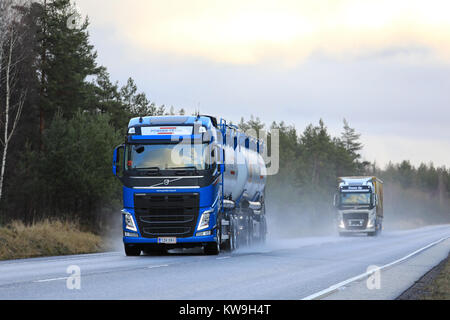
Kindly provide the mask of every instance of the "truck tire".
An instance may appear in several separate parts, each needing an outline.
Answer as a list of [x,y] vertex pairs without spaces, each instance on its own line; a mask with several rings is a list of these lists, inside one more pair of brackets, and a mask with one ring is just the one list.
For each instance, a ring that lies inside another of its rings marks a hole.
[[266,243],[267,229],[267,223],[265,217],[262,220],[260,228],[261,229],[260,234],[260,242],[261,244],[265,244]]
[[204,253],[207,255],[218,255],[220,252],[220,246],[218,242],[211,242],[204,246]]
[[221,226],[220,223],[216,230],[217,240],[218,241],[207,243],[204,247],[204,253],[207,255],[217,255],[220,253],[221,241]]
[[369,231],[368,236],[378,236],[381,231],[381,225],[377,220],[375,226],[375,230],[374,232],[370,232]]
[[125,244],[124,247],[126,256],[139,256],[141,253],[141,249],[139,247],[132,245]]
[[248,222],[247,237],[247,246],[249,247],[253,245],[254,243],[253,226],[253,218],[250,218]]
[[236,249],[236,243],[237,239],[236,238],[236,234],[234,230],[234,226],[230,220],[230,228],[229,235],[229,239],[226,240],[223,246],[223,249],[226,251],[231,252]]

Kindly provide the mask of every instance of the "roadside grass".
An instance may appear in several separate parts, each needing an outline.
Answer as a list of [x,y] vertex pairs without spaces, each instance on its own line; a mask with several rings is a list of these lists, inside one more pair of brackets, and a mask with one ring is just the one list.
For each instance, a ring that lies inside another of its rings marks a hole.
[[450,300],[450,254],[439,274],[427,287],[424,291],[424,293],[420,299],[427,300]]
[[5,226],[0,227],[0,260],[4,260],[46,256],[51,256],[77,254],[92,253],[103,251],[103,243],[101,237],[92,233],[81,231],[78,223],[55,220],[45,220],[31,225],[25,225],[21,222],[15,221]]

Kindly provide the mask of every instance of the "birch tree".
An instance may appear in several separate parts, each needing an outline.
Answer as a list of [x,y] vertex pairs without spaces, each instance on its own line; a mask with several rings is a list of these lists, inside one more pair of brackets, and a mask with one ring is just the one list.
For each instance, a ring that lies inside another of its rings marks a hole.
[[0,113],[1,115],[0,124],[3,131],[0,137],[0,143],[2,150],[0,177],[0,201],[4,193],[4,181],[7,163],[8,147],[15,132],[21,115],[26,95],[26,91],[16,92],[15,87],[17,80],[18,66],[22,55],[18,49],[21,38],[16,28],[19,18],[19,13],[14,10],[14,6],[19,4],[13,0],[2,0],[0,3],[0,93],[2,93],[0,97]]

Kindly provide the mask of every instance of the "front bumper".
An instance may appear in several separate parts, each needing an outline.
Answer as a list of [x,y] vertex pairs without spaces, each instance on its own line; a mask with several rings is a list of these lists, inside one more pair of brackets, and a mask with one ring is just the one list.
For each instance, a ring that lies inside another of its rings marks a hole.
[[375,227],[371,228],[359,229],[350,229],[338,227],[338,231],[341,233],[362,233],[375,232],[376,230],[376,228]]
[[[209,236],[202,236],[198,237],[196,236],[184,238],[178,238],[177,237],[175,246],[179,244],[194,244],[196,243],[201,244],[209,242],[213,242],[217,241],[217,237],[215,235],[211,235]],[[130,237],[123,237],[123,242],[126,244],[158,244],[158,239],[156,238],[152,238]]]

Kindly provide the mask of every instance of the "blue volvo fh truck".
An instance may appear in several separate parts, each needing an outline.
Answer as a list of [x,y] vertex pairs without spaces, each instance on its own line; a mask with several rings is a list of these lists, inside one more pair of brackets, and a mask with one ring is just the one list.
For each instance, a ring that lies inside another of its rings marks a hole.
[[262,156],[264,145],[263,141],[242,132],[234,126],[210,116],[150,116],[130,119],[125,142],[114,150],[113,161],[113,173],[123,183],[123,239],[126,256],[136,256],[145,253],[161,253],[173,248],[202,247],[206,254],[218,254],[222,250],[234,250],[240,245],[247,245],[257,241],[264,241],[267,233],[267,227],[264,198],[266,177],[266,167]]

